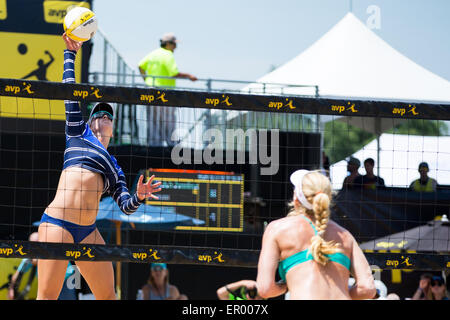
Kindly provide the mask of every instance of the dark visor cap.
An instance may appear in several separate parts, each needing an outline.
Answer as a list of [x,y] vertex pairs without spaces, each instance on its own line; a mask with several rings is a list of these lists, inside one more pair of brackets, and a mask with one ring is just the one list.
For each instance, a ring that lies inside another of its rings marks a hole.
[[101,103],[96,104],[91,111],[89,118],[89,122],[91,120],[92,116],[96,113],[101,111],[105,111],[109,113],[114,117],[114,111],[111,105],[107,103],[103,102],[99,102]]

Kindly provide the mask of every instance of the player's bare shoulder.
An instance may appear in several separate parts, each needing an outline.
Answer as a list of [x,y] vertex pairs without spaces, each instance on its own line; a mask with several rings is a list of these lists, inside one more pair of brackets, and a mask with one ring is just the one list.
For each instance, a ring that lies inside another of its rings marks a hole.
[[271,233],[275,235],[278,234],[282,233],[286,231],[291,227],[292,227],[292,224],[295,219],[294,217],[284,217],[273,221],[268,224],[265,230],[266,233]]
[[332,232],[337,233],[342,240],[348,242],[352,242],[354,238],[353,237],[349,231],[335,222],[331,220],[330,220],[326,229]]

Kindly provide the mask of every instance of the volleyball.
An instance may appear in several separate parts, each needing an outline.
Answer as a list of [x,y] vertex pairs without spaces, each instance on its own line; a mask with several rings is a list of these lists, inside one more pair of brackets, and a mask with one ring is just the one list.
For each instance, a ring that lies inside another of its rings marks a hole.
[[67,36],[76,41],[83,42],[90,40],[94,35],[97,29],[97,19],[94,13],[90,10],[84,7],[76,7],[67,12],[66,17],[65,15],[63,26]]

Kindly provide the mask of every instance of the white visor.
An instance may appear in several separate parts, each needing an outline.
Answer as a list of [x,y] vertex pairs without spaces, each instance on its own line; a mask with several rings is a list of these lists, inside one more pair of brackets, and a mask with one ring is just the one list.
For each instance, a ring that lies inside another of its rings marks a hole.
[[294,191],[296,196],[302,205],[306,208],[310,210],[314,209],[313,208],[312,203],[308,202],[302,190],[302,183],[303,177],[307,174],[311,172],[307,170],[302,169],[304,170],[298,170],[291,174],[290,179],[291,183],[294,185],[295,189]]

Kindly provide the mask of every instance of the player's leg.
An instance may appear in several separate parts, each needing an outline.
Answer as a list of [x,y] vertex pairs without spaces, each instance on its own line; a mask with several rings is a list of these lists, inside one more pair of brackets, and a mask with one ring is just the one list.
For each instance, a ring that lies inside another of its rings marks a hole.
[[[66,271],[68,264],[68,260],[58,260],[38,259],[38,285],[37,300],[54,300],[58,299],[65,277]],[[71,234],[68,231],[61,227],[56,225],[44,222],[39,227],[38,233],[40,242],[73,243],[73,239]]]
[[[77,261],[76,264],[81,274],[86,281],[95,297],[98,300],[115,300],[116,298],[114,287],[114,270],[111,262],[98,261],[94,262],[84,261]],[[80,242],[84,244],[106,244],[97,228],[90,234]]]

